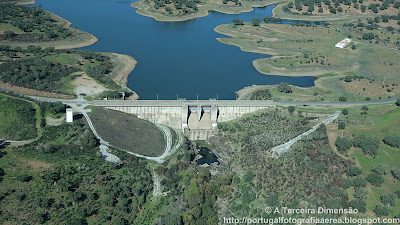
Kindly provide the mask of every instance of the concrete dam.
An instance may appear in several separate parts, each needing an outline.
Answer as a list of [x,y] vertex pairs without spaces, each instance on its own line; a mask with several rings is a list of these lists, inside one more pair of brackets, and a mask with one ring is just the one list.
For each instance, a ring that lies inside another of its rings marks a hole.
[[236,119],[248,113],[249,113],[272,106],[272,101],[261,101],[256,102],[248,101],[236,101],[224,100],[220,101],[214,100],[184,101],[174,101],[170,100],[160,101],[114,101],[102,101],[102,103],[97,103],[94,105],[105,107],[105,108],[119,111],[136,115],[139,118],[149,121],[153,123],[166,125],[176,129],[181,129],[190,140],[205,140],[209,138],[214,130],[217,129],[217,122],[223,122]]

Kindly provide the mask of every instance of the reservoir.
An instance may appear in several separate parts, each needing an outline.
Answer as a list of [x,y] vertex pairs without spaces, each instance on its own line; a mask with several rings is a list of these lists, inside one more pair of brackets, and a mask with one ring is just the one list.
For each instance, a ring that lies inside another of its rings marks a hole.
[[221,24],[232,23],[232,19],[240,19],[244,21],[250,21],[254,18],[261,18],[272,15],[273,6],[258,8],[251,12],[235,15],[231,15],[213,12],[208,16],[183,22],[157,22],[151,18],[138,15],[130,5],[134,1],[114,0],[38,0],[37,4],[41,4],[43,9],[50,11],[72,22],[72,26],[76,26],[81,29],[94,35],[100,40],[95,44],[82,49],[104,52],[113,52],[130,55],[139,61],[134,70],[129,76],[128,87],[137,92],[141,99],[160,99],[174,99],[178,98],[199,99],[217,98],[222,99],[235,99],[234,92],[246,86],[257,84],[276,84],[284,82],[299,86],[312,86],[315,78],[309,77],[289,77],[266,75],[261,74],[252,66],[252,61],[258,58],[269,57],[265,55],[243,52],[238,47],[221,44],[216,38],[225,36],[214,32],[213,28]]

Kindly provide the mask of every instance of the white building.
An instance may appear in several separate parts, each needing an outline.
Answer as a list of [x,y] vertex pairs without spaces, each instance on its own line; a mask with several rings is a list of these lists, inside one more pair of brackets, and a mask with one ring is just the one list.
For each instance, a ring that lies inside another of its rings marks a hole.
[[336,44],[335,47],[343,49],[344,48],[351,43],[351,39],[347,38],[344,39]]
[[67,108],[66,111],[66,122],[68,123],[72,123],[73,121],[73,109],[71,108]]

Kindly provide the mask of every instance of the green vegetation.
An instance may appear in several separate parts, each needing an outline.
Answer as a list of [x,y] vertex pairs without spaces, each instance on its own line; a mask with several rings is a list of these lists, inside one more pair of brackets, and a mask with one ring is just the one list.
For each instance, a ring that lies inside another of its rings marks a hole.
[[267,89],[262,89],[264,90],[258,90],[251,93],[253,95],[249,98],[252,100],[271,100],[272,98],[273,97],[271,92]]
[[114,82],[110,75],[114,68],[114,66],[109,57],[101,53],[82,50],[56,50],[52,47],[44,48],[37,46],[28,46],[26,50],[19,47],[12,48],[6,45],[0,45],[0,58],[4,61],[0,66],[0,81],[14,85],[27,88],[55,93],[70,94],[75,94],[70,83],[74,78],[71,74],[78,71],[83,71],[106,87],[114,90],[123,91],[119,85]]
[[[57,22],[49,13],[44,11],[40,6],[34,7],[29,7],[21,5],[9,4],[0,4],[0,24],[4,24],[4,28],[9,28],[2,34],[0,34],[0,40],[27,42],[37,41],[38,40],[43,41],[69,38],[73,33],[62,25],[57,23]],[[23,32],[13,32],[19,30]]]
[[369,13],[373,12],[374,13],[390,11],[399,8],[399,4],[393,0],[386,0],[381,3],[369,2],[365,2],[362,0],[324,0],[293,0],[295,1],[290,1],[287,5],[283,7],[283,10],[295,14],[309,15],[330,14],[360,14],[368,12]]
[[36,127],[36,111],[32,104],[28,102],[0,94],[0,139],[20,141],[35,138],[37,135],[38,131]]
[[[349,200],[342,187],[342,174],[346,173],[346,167],[352,164],[350,161],[344,160],[337,156],[329,146],[326,131],[324,126],[319,127],[315,132],[295,144],[290,151],[280,158],[272,158],[268,156],[268,150],[307,130],[299,127],[311,125],[309,121],[313,117],[304,117],[304,113],[299,113],[292,115],[281,109],[270,109],[237,120],[224,123],[219,127],[222,131],[220,135],[211,140],[211,142],[231,155],[224,160],[229,160],[227,170],[233,170],[237,171],[232,179],[233,193],[231,198],[226,204],[227,214],[237,216],[255,216],[263,214],[266,206],[299,206],[299,199],[307,199],[310,204],[323,205],[334,207],[338,207],[349,204]],[[223,130],[233,128],[238,130],[234,133]],[[308,179],[298,179],[306,176]],[[292,131],[289,133],[282,133],[285,131]],[[334,164],[335,170],[331,169]]]
[[94,126],[98,134],[105,140],[109,142],[114,146],[125,150],[147,156],[160,156],[165,150],[165,142],[163,134],[157,126],[147,121],[138,118],[134,115],[120,112],[99,107],[93,107],[92,111],[89,115]]
[[46,127],[42,139],[23,147],[5,149],[7,154],[0,158],[0,166],[4,172],[0,186],[0,204],[1,212],[0,223],[23,224],[41,224],[45,223],[52,224],[125,224],[129,221],[135,221],[143,214],[149,194],[152,189],[151,174],[147,168],[147,162],[130,155],[118,152],[118,156],[123,158],[123,165],[118,166],[105,162],[102,158],[97,156],[98,149],[94,146],[81,144],[84,134],[89,134],[90,130],[80,119],[71,124],[66,124],[56,127]]

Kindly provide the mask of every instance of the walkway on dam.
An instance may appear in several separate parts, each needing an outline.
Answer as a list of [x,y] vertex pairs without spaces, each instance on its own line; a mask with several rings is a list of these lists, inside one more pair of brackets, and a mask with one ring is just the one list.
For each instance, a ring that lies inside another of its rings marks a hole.
[[293,144],[300,140],[305,136],[307,136],[316,131],[319,126],[323,124],[328,124],[332,122],[339,117],[340,113],[341,112],[337,112],[333,114],[328,116],[325,120],[318,124],[314,126],[309,130],[301,134],[285,143],[280,145],[273,148],[272,148],[271,152],[277,153],[275,154],[278,156],[279,156],[287,152]]

